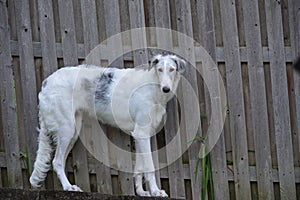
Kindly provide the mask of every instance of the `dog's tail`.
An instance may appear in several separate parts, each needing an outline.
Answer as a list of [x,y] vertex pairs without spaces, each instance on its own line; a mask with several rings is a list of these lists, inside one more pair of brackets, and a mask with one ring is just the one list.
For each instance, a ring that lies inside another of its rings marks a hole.
[[44,181],[51,166],[51,159],[53,150],[52,139],[45,128],[44,128],[41,123],[41,127],[39,130],[39,142],[36,160],[34,164],[34,169],[32,173],[30,178],[30,182],[33,188],[37,188],[41,186],[41,182]]

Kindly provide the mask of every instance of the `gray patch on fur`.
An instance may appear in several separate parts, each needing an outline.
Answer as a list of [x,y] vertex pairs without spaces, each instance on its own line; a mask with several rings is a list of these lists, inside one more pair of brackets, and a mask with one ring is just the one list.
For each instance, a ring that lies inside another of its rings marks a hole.
[[47,79],[43,81],[42,84],[42,88],[45,88],[47,84]]
[[98,79],[97,81],[95,95],[95,101],[97,102],[101,102],[101,104],[108,104],[110,100],[110,96],[109,95],[111,83],[113,82],[115,68],[108,68]]

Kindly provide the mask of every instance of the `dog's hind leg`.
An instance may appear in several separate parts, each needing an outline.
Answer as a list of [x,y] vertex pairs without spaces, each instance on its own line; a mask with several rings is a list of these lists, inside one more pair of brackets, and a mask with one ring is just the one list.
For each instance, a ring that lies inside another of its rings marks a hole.
[[53,161],[53,168],[57,175],[62,185],[64,190],[71,191],[82,191],[79,187],[75,185],[71,185],[65,174],[65,165],[67,157],[70,151],[78,138],[81,127],[82,120],[82,116],[81,113],[76,113],[75,118],[75,122],[73,121],[70,122],[61,128],[57,134],[57,147]]

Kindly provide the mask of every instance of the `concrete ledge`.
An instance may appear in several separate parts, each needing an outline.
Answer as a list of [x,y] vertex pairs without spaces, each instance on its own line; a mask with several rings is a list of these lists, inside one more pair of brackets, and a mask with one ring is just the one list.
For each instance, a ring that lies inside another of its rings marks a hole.
[[174,200],[176,199],[169,198],[149,197],[127,196],[106,195],[97,193],[77,192],[58,191],[50,190],[28,190],[20,189],[4,188],[0,188],[0,199],[3,200],[61,200],[115,200],[166,200],[164,199],[170,200]]

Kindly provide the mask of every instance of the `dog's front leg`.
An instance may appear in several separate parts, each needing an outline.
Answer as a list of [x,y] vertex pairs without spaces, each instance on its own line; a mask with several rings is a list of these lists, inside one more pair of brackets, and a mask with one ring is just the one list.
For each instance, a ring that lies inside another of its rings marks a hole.
[[150,138],[151,133],[150,135],[151,128],[139,127],[137,125],[133,133],[133,137],[135,138],[136,156],[135,175],[135,179],[136,193],[141,196],[149,196],[149,192],[144,190],[142,185],[142,181],[143,173],[147,182],[148,182],[151,196],[155,196],[168,197],[168,196],[164,190],[160,190],[157,185],[156,183],[155,172],[155,168],[153,162],[151,149]]

